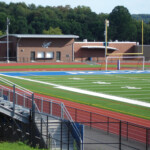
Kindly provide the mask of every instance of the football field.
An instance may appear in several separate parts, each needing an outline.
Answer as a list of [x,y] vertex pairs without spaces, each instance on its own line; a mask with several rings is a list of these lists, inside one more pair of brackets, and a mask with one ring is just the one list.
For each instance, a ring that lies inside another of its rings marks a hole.
[[150,79],[150,72],[142,73],[138,72],[138,73],[134,72],[126,73],[121,72],[115,73],[114,71],[110,72],[101,73],[95,72],[96,73],[90,72],[75,72],[72,71],[67,74],[58,74],[61,72],[56,72],[57,74],[53,72],[51,74],[39,72],[35,73],[36,72],[12,73],[10,74],[8,73],[1,76],[5,78],[36,93],[38,93],[64,99],[70,101],[88,105],[105,109],[142,118],[148,119],[150,120]]

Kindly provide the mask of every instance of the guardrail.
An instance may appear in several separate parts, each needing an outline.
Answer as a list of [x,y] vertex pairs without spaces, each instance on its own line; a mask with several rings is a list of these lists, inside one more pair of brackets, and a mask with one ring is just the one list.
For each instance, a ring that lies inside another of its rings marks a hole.
[[[77,127],[68,111],[67,110],[64,104],[61,102],[36,96],[34,98],[34,94],[30,91],[25,89],[20,86],[16,85],[16,87],[11,88],[11,89],[5,86],[0,85],[0,95],[4,97],[5,100],[7,100],[11,101],[15,104],[23,106],[23,107],[31,109],[31,110],[40,113],[44,113],[53,116],[57,117],[58,119],[65,120],[69,121],[71,126],[72,132],[76,134],[76,136],[74,136],[74,134],[71,135],[75,138],[76,138],[75,140],[77,144],[79,150],[82,150],[82,138],[80,132]],[[1,78],[0,79],[0,80],[4,80],[2,81],[10,86],[12,86],[13,83],[8,81],[8,80]],[[46,126],[46,124],[43,119],[43,122]],[[14,104],[14,108],[15,110],[15,106]],[[31,114],[34,115],[34,114],[35,113]],[[50,135],[52,134],[50,133],[49,133]]]
[[[67,106],[66,107],[75,122],[78,122],[85,125],[90,127],[91,128],[99,129],[104,131],[108,134],[112,134],[110,133],[117,135],[121,138],[121,137],[125,140],[127,141],[132,140],[139,142],[142,144],[144,144],[145,149],[141,149],[144,150],[149,150],[150,148],[150,128],[139,125],[132,123],[124,121],[99,114],[83,110],[80,109]],[[120,145],[123,145],[123,141],[120,141]],[[130,147],[130,142],[129,145]],[[86,144],[85,142],[84,144]]]

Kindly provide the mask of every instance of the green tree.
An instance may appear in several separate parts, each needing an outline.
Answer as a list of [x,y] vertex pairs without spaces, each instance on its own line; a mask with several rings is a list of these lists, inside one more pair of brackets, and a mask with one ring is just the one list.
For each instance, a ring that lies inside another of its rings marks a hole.
[[43,30],[43,34],[50,34],[57,35],[61,35],[62,33],[61,29],[58,27],[55,28],[51,27],[47,30]]
[[[133,21],[131,16],[127,8],[126,8],[122,6],[118,6],[114,8],[110,14],[109,17],[110,24],[109,31],[110,34],[109,34],[112,40],[118,40],[122,41],[123,39],[123,41],[127,40],[134,39],[133,34],[133,33],[132,34],[131,36],[130,32],[131,34],[131,30],[130,28],[134,29],[133,30],[132,32],[135,32],[136,32],[135,26],[133,25]],[[136,36],[136,33],[135,34]]]
[[7,17],[6,13],[0,12],[0,30],[2,30],[4,32],[6,29],[6,23]]
[[4,35],[4,34],[0,29],[0,36]]

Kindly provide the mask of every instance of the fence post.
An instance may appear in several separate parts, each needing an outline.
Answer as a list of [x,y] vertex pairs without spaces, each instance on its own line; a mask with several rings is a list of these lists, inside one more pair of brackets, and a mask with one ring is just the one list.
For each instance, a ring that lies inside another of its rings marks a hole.
[[148,136],[148,129],[146,127],[146,150],[148,150],[148,143],[149,145]]
[[15,112],[15,105],[16,101],[15,100],[15,85],[13,85],[13,116]]
[[23,98],[24,104],[23,104],[25,108],[25,94],[24,92]]
[[52,101],[50,101],[50,105],[51,103],[50,108],[51,106],[50,111],[51,116],[52,114],[52,108],[53,110],[52,105]]
[[9,88],[8,95],[8,101],[10,101],[10,90]]
[[121,150],[121,135],[122,137],[121,132],[122,128],[121,127],[121,122],[120,120],[119,126],[120,130],[119,128],[119,150]]
[[2,89],[2,99],[3,97],[3,87]]
[[128,139],[128,121],[127,123],[127,141]]
[[47,148],[49,148],[49,136],[48,127],[49,123],[48,120],[49,122],[48,117],[47,115],[47,124],[46,128],[47,134],[46,132],[47,140]]
[[92,112],[90,112],[90,129],[92,126]]
[[62,138],[63,140],[62,136],[63,132],[62,134],[62,120],[61,122],[61,142],[60,140],[61,146],[61,150],[62,150]]
[[68,122],[68,150],[69,150],[70,139],[70,135],[69,137],[70,133],[70,122]]
[[41,112],[43,112],[43,97],[41,100]]
[[64,119],[64,113],[63,115],[64,111],[63,108],[64,110],[63,105],[63,103],[61,103],[61,119]]
[[109,134],[109,117],[107,117],[107,134]]
[[77,108],[75,108],[75,122],[77,122]]
[[34,97],[34,93],[32,93],[32,116],[33,122],[35,119],[35,108]]

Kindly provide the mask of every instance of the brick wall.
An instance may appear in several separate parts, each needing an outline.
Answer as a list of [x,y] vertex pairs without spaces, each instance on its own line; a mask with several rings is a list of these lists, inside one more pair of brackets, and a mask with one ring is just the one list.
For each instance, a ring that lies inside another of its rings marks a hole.
[[[86,48],[82,48],[82,46],[103,46],[103,42],[75,42],[74,46],[75,56],[75,60],[88,60],[90,56],[94,60],[103,60],[105,56],[105,48],[91,48],[93,49],[89,48],[90,49]],[[109,43],[108,47],[112,47],[118,49],[116,50],[110,50],[108,49],[109,56],[110,55],[117,55],[117,53],[123,53],[121,54],[128,53],[133,53],[134,51],[134,47],[136,44],[136,42],[109,42]]]

